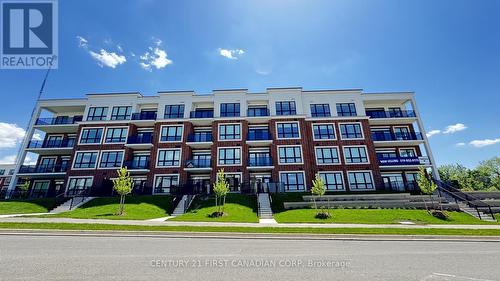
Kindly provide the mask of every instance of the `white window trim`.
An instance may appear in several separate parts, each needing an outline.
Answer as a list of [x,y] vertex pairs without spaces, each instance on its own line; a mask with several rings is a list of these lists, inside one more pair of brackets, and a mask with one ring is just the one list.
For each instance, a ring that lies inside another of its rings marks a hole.
[[[174,173],[170,174],[155,174],[154,177],[154,181],[152,191],[152,195],[159,194],[171,194],[170,192],[168,193],[155,193],[155,190],[158,177],[167,176],[177,176],[178,178],[178,185],[180,182],[180,174],[178,173]],[[172,187],[168,188],[171,189]]]
[[[373,176],[373,171],[371,170],[348,170],[347,173],[347,180],[349,187],[349,191],[361,191],[376,190],[375,184]],[[369,172],[370,174],[371,180],[373,187],[372,189],[352,189],[350,185],[351,183],[349,179],[349,173],[355,173],[357,172]]]
[[[110,107],[106,105],[89,105],[85,110],[84,118],[83,122],[95,122],[110,121],[112,108],[110,111]],[[89,116],[89,112],[91,108],[107,108],[106,113],[105,119],[103,120],[88,120]],[[113,121],[115,121],[114,119]]]
[[[82,128],[78,137],[78,145],[101,145],[103,141],[103,138],[105,138],[106,130],[106,128],[104,127],[82,127]],[[101,139],[100,139],[99,143],[81,143],[81,139],[83,134],[83,131],[87,129],[102,129]]]
[[401,156],[401,150],[413,150],[413,151],[415,155],[415,157],[419,157],[415,148],[413,147],[400,147],[402,148],[398,148],[398,157],[403,158],[405,158]]
[[[129,126],[112,126],[110,127],[106,127],[105,133],[104,136],[104,143],[102,144],[123,144],[127,143],[129,132]],[[126,128],[127,130],[126,137],[124,142],[106,142],[106,140],[107,134],[109,129],[119,129],[121,128]],[[126,121],[124,120],[119,120],[122,121]]]
[[[157,150],[155,168],[180,168],[182,165],[182,149],[180,148],[161,148]],[[160,151],[167,151],[169,150],[176,150],[180,151],[179,158],[179,165],[177,166],[160,166],[158,165],[159,159],[159,155]]]
[[[338,125],[339,130],[340,140],[365,140],[365,137],[364,130],[362,122],[339,122]],[[362,137],[360,138],[344,138],[342,137],[341,126],[342,124],[346,125],[353,124],[358,124],[360,125]]]
[[55,166],[57,161],[58,156],[41,156],[40,158],[40,162],[39,160],[38,165],[42,165],[40,164],[42,163],[44,159],[55,159],[54,164]]
[[[278,122],[275,122],[275,129],[276,139],[279,140],[290,140],[301,139],[301,133],[300,122],[298,121],[282,121]],[[279,123],[283,124],[296,123],[298,127],[298,131],[299,135],[297,138],[280,138],[278,132],[278,124],[281,124]]]
[[[107,120],[112,121],[130,121],[132,118],[133,113],[134,115],[134,108],[133,106],[129,104],[130,105],[115,105],[111,106],[109,112],[110,110],[109,119]],[[113,109],[116,107],[129,107],[131,108],[130,115],[128,119],[112,119],[113,111]]]
[[[243,152],[242,147],[238,146],[233,146],[229,147],[217,147],[217,161],[216,166],[224,167],[225,166],[243,166]],[[234,149],[232,148],[236,148],[240,150],[240,164],[220,164],[219,161],[220,161],[219,156],[220,155],[219,152],[221,149]]]
[[[304,163],[304,155],[302,145],[278,145],[277,148],[278,165],[284,165],[282,166],[289,165],[303,165]],[[299,163],[282,163],[280,162],[280,158],[279,149],[282,147],[298,147],[296,146],[300,147],[301,155],[301,162]]]
[[[337,165],[341,165],[342,163],[341,159],[339,146],[314,146],[314,153],[315,157],[316,165],[320,166]],[[318,162],[318,158],[316,153],[316,149],[318,148],[334,148],[337,150],[337,154],[339,162],[340,163],[331,163],[323,164]]]
[[279,171],[279,180],[281,183],[281,176],[282,174],[293,173],[301,173],[303,174],[304,184],[304,189],[302,190],[286,190],[285,188],[284,192],[304,192],[308,190],[307,182],[306,178],[305,171]]
[[[336,128],[335,123],[311,123],[311,127],[313,139],[315,141],[333,141],[338,139],[337,134],[337,132]],[[334,138],[332,139],[316,139],[315,137],[314,130],[314,126],[316,125],[332,125],[333,127],[334,134]]]
[[46,193],[44,194],[47,194],[49,189],[50,189],[50,180],[44,180],[38,179],[40,180],[33,180],[33,182],[30,189],[30,197],[32,193],[36,184],[42,182],[46,182],[48,183],[48,187]]
[[[242,141],[243,129],[242,123],[234,122],[236,123],[219,123],[217,129],[217,139],[219,142],[232,141]],[[240,127],[240,135],[239,139],[221,139],[221,132],[220,127],[225,125],[239,125]],[[225,116],[224,118],[226,118]]]
[[92,187],[94,178],[94,176],[70,176],[70,178],[69,176],[66,184],[66,188],[64,193],[66,194],[69,190],[69,185],[71,181],[71,179],[77,178],[75,179],[84,178],[90,178],[91,180],[91,186],[89,187]]
[[397,126],[392,126],[391,129],[392,133],[395,133],[395,129],[398,128],[407,128],[409,133],[412,133],[411,129],[410,131],[410,126],[406,125],[395,125]]
[[[225,175],[239,175],[240,177],[240,184],[242,184],[243,180],[243,173],[241,172],[224,172]],[[231,191],[232,193],[236,193],[241,192],[241,185],[238,191]]]
[[[160,128],[159,138],[158,142],[161,143],[179,143],[183,142],[184,136],[184,128],[185,130],[184,124],[171,124],[167,125],[161,125]],[[161,140],[162,136],[162,132],[164,127],[182,127],[181,132],[181,139],[178,141],[163,141]]]
[[[342,151],[344,159],[344,164],[347,165],[363,165],[370,164],[370,156],[366,145],[345,145],[347,146],[342,146]],[[368,162],[356,163],[351,163],[347,162],[346,158],[346,154],[344,148],[349,148],[351,147],[364,147],[366,155],[367,161]]]
[[64,139],[64,134],[48,134],[45,139],[45,140],[42,141],[50,141],[48,140],[52,137],[62,137],[60,138]]
[[[71,170],[95,170],[98,166],[100,155],[99,150],[79,150],[74,153],[73,162],[72,160]],[[76,161],[77,155],[79,153],[97,153],[96,162],[95,166],[92,168],[75,168],[74,165]]]
[[98,166],[97,164],[98,169],[115,169],[115,170],[119,168],[119,167],[109,167],[105,168],[101,167],[101,162],[103,153],[106,152],[123,152],[123,156],[121,162],[120,167],[123,167],[124,160],[125,156],[125,150],[101,150],[99,155],[98,158]]
[[346,183],[344,177],[344,173],[341,171],[320,171],[322,172],[318,172],[318,174],[333,174],[337,173],[341,175],[342,183],[342,189],[337,189],[333,190],[331,189],[327,189],[326,184],[325,182],[325,187],[326,191],[335,192],[339,192],[346,191]]

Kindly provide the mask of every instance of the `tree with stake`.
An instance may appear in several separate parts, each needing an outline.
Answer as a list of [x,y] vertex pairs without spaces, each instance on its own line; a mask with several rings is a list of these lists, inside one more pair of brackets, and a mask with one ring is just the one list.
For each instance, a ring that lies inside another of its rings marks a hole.
[[318,196],[321,202],[321,197],[325,194],[326,190],[325,184],[324,183],[318,172],[313,181],[313,185],[311,191],[311,192],[314,196],[313,195],[313,200],[316,211],[316,218],[325,219],[331,217],[328,211],[326,211],[323,209],[320,211],[318,211],[318,208],[315,197]]
[[[437,187],[435,183],[429,175],[426,170],[423,166],[419,166],[419,175],[417,181],[418,185],[420,189],[423,194],[429,195],[429,196],[431,203],[431,208],[433,208],[434,204],[432,195],[437,188]],[[424,203],[426,210],[432,214],[434,216],[442,219],[446,219],[447,217],[446,213],[442,211],[435,210],[429,211],[430,207],[429,209],[424,198]]]
[[218,217],[223,215],[224,209],[225,200],[226,196],[229,191],[229,184],[226,179],[225,176],[224,171],[225,170],[221,169],[217,172],[216,182],[214,184],[215,202],[217,210],[217,211],[212,214],[213,217]]
[[114,179],[113,182],[113,187],[116,192],[120,195],[120,204],[118,212],[118,215],[123,215],[124,210],[125,196],[131,193],[132,192],[133,182],[132,178],[130,177],[130,173],[128,172],[126,167],[122,167],[121,169],[117,170],[118,176],[118,178]]

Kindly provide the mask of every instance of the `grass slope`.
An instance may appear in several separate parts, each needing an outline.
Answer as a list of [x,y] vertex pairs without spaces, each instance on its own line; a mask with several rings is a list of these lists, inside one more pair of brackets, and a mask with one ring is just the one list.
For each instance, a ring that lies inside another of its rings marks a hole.
[[215,197],[210,197],[204,200],[196,197],[195,200],[186,214],[177,217],[170,220],[179,221],[189,221],[222,222],[258,222],[257,209],[257,200],[255,196],[244,195],[240,194],[228,194],[226,198],[226,203],[223,211],[228,215],[216,218],[208,217],[218,209],[215,206]]
[[58,217],[90,219],[119,219],[142,220],[164,217],[171,213],[173,208],[172,203],[173,197],[168,195],[149,195],[147,196],[130,196],[126,198],[125,203],[124,215],[120,216],[116,215],[119,207],[119,197],[96,198],[74,210],[50,216],[50,218]]
[[9,214],[17,214],[38,213],[42,213],[47,212],[55,207],[62,202],[60,199],[52,198],[37,198],[39,199],[15,200],[10,200],[0,201],[0,215]]

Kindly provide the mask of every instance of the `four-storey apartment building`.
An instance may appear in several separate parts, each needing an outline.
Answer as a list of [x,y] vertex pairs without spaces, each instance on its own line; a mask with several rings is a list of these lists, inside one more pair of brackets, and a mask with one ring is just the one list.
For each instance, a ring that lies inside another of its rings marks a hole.
[[[218,170],[223,168],[233,191],[237,193],[254,184],[273,183],[285,191],[304,191],[310,188],[314,176],[319,173],[329,191],[415,190],[418,167],[423,166],[432,169],[435,177],[436,168],[413,93],[363,93],[360,89],[306,91],[301,88],[269,88],[263,93],[249,93],[246,89],[216,90],[209,94],[197,94],[191,91],[160,92],[155,96],[144,96],[138,93],[88,94],[86,98],[43,100],[39,101],[27,133],[9,189],[14,190],[18,182],[30,181],[30,194],[35,197],[78,194],[86,191],[98,196],[112,194],[112,181],[119,167],[126,166],[134,179],[134,192],[142,194],[162,194],[185,188],[196,188],[208,193]],[[37,165],[22,165],[28,153],[38,154]],[[43,140],[33,140],[34,135],[43,135]]]

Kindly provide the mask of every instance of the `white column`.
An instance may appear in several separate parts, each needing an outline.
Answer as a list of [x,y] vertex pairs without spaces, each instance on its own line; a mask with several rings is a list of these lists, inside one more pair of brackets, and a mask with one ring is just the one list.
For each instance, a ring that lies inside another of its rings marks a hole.
[[34,132],[34,126],[41,112],[41,109],[37,102],[37,104],[30,121],[29,125],[22,143],[18,151],[14,170],[14,174],[13,174],[9,185],[7,191],[6,198],[10,197],[10,192],[14,190],[16,186],[17,182],[17,175],[21,166],[24,162],[27,153],[26,149],[29,143],[33,136]]
[[412,96],[411,103],[412,106],[417,118],[417,122],[421,133],[424,140],[424,145],[426,150],[427,156],[428,156],[432,166],[432,173],[434,178],[438,180],[440,180],[440,179],[437,167],[433,155],[430,145],[429,141],[426,135],[426,131],[419,113],[415,98],[416,97]]

